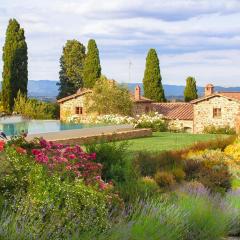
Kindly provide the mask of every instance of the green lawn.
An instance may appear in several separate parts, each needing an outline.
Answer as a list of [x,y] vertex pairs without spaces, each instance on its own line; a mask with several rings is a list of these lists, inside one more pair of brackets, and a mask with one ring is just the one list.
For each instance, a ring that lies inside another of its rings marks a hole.
[[148,137],[129,140],[128,139],[129,145],[129,150],[132,151],[139,151],[143,150],[154,151],[159,151],[177,149],[181,149],[193,144],[193,143],[201,141],[206,141],[214,139],[220,136],[221,135],[207,134],[197,134],[179,133],[159,132],[155,132],[152,137]]

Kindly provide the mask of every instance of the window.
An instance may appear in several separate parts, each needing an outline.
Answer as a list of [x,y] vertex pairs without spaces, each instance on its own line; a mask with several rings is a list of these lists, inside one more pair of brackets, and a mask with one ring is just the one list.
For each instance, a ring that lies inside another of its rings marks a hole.
[[147,107],[146,105],[145,109],[145,113],[149,113],[150,110],[148,105]]
[[76,107],[75,110],[75,114],[79,114],[77,115],[83,114],[83,108],[81,107]]
[[221,116],[221,108],[214,108],[213,111],[213,118],[220,118]]

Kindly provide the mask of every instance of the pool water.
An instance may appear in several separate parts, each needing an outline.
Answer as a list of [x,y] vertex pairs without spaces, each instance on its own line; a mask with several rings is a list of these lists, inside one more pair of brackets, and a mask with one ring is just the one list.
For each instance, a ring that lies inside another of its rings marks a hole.
[[23,120],[25,119],[14,117],[16,118],[10,118],[6,119],[4,118],[0,119],[0,130],[2,131],[8,136],[18,135],[22,133],[33,134],[52,132],[57,132],[66,130],[79,129],[83,128],[97,126],[95,125],[89,125],[79,124],[65,123],[61,122],[58,120]]

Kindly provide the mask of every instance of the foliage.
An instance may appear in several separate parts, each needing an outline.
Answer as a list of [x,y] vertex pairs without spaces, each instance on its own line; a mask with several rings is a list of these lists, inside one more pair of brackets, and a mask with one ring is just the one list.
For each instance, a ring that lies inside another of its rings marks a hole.
[[[89,228],[92,224],[99,230],[105,229],[109,226],[108,217],[108,213],[109,209],[120,203],[119,197],[111,192],[111,185],[101,180],[101,164],[94,162],[95,157],[95,153],[90,154],[84,153],[78,145],[72,147],[48,142],[42,139],[31,142],[27,142],[23,136],[11,139],[2,149],[3,159],[1,159],[0,184],[0,189],[1,193],[10,205],[9,211],[13,207],[19,215],[11,219],[13,226],[18,226],[23,218],[34,221],[37,220],[39,230],[34,226],[30,226],[25,231],[32,230],[37,232],[30,233],[40,236],[44,226],[51,227],[50,224],[53,219],[57,220],[52,227],[55,235],[62,239],[62,230],[68,235],[72,231],[84,231]],[[20,194],[20,199],[13,201]],[[27,209],[28,206],[32,209]]]
[[196,83],[196,81],[194,77],[188,77],[186,80],[186,86],[184,92],[184,96],[185,102],[189,102],[193,100],[198,98]]
[[157,153],[151,153],[144,151],[146,152],[139,152],[135,155],[135,159],[134,161],[135,165],[139,170],[142,176],[154,176],[159,170],[164,171],[170,171],[174,168],[177,167],[181,167],[183,164],[181,157],[181,153],[177,151],[168,151]]
[[132,100],[131,102],[129,91],[125,88],[109,81],[106,77],[102,76],[96,83],[93,88],[93,93],[88,95],[85,102],[86,104],[87,112],[91,112],[101,114],[99,115],[106,114],[111,114],[130,115],[132,110]]
[[28,98],[24,95],[23,95],[19,92],[15,101],[14,111],[22,115],[27,118],[34,119],[57,119],[59,116],[59,105],[55,103],[52,103],[40,101],[36,99],[32,99]]
[[144,96],[155,101],[160,102],[165,102],[166,100],[163,87],[162,84],[162,78],[160,73],[159,60],[155,49],[150,49],[147,56],[146,60],[146,64],[143,81],[144,91]]
[[86,146],[88,154],[94,152],[96,155],[96,159],[94,160],[98,163],[102,164],[103,167],[102,172],[102,176],[104,180],[108,181],[110,180],[116,182],[114,183],[118,183],[126,181],[128,174],[128,167],[126,159],[127,153],[128,143],[126,142],[125,141],[119,144],[115,141],[107,143],[108,142],[103,142],[96,144],[91,144]]
[[237,138],[235,142],[230,145],[229,145],[226,147],[224,152],[228,155],[232,156],[233,158],[238,159],[240,158],[240,138]]
[[63,48],[63,52],[61,57],[60,60],[60,70],[59,75],[60,83],[56,83],[59,87],[59,93],[57,99],[61,98],[74,94],[79,88],[83,87],[83,69],[85,58],[85,48],[83,44],[76,40],[68,40]]
[[232,128],[229,126],[228,125],[223,127],[217,127],[213,125],[208,125],[210,126],[205,127],[203,131],[204,133],[211,134],[225,134],[232,135],[236,134],[236,132],[234,128]]
[[[230,138],[218,139],[210,141],[206,144],[199,143],[182,150],[174,151],[169,151],[150,153],[145,151],[136,153],[134,161],[134,165],[142,176],[154,176],[158,171],[163,172],[169,173],[175,175],[175,180],[181,181],[181,178],[185,178],[189,181],[196,180],[202,183],[209,188],[214,192],[220,192],[222,193],[228,190],[231,186],[232,171],[230,170],[226,155],[218,151],[212,151],[201,152],[202,150],[207,149],[224,149],[227,145],[233,141],[233,137],[228,137]],[[199,150],[199,154],[195,153]],[[178,169],[176,173],[176,169]]]
[[212,196],[206,189],[200,189],[195,192],[180,192],[172,199],[157,198],[153,200],[149,199],[141,202],[137,202],[131,213],[130,212],[131,217],[122,216],[122,220],[107,231],[99,234],[94,235],[88,234],[88,238],[83,239],[110,239],[118,240],[123,239],[149,239],[153,240],[164,239],[171,240],[173,239],[200,240],[204,239],[209,240],[216,240],[221,239],[227,236],[229,224],[229,219],[228,214],[222,206],[222,200],[215,196]]
[[185,161],[186,167],[185,165],[185,170],[188,179],[194,179],[200,182],[209,189],[214,192],[218,192],[223,193],[230,189],[231,185],[231,177],[232,177],[226,162],[226,155],[218,150],[205,150],[202,154],[196,155],[191,157]]
[[86,88],[93,88],[93,87],[98,79],[100,78],[101,74],[101,68],[99,56],[99,51],[97,47],[97,45],[94,39],[90,39],[88,42],[88,49],[85,60],[83,72],[84,86]]
[[217,240],[227,235],[229,223],[228,219],[221,205],[222,200],[218,197],[212,196],[205,188],[201,188],[194,191],[191,189],[186,189],[179,195],[177,203],[178,207],[186,214],[183,218],[183,222],[186,227],[185,235],[184,239],[191,240],[200,240],[204,239],[209,240]]
[[238,190],[232,191],[229,192],[226,196],[226,201],[227,211],[229,214],[230,221],[230,225],[229,234],[232,236],[239,236],[240,234],[240,203],[239,199],[240,197],[240,193],[239,188]]
[[154,178],[156,182],[159,186],[159,187],[166,188],[170,189],[175,183],[175,179],[172,173],[170,172],[163,171],[159,171],[155,174]]
[[186,175],[186,174],[183,169],[179,168],[176,168],[172,170],[171,173],[172,173],[174,177],[177,182],[181,182],[185,179]]
[[20,25],[16,19],[10,19],[6,33],[6,37],[5,44],[3,48],[3,72],[2,76],[3,80],[2,87],[2,98],[3,108],[5,112],[10,113],[12,112],[14,104],[14,100],[17,96],[18,91],[27,96],[28,72],[28,63],[27,48],[27,44],[25,40],[24,29],[20,27]]

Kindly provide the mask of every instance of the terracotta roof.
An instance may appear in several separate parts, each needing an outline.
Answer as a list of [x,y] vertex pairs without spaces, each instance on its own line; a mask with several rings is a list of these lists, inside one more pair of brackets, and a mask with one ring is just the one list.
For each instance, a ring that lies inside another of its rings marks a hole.
[[136,103],[144,103],[149,102],[149,103],[153,102],[153,100],[146,98],[142,96],[141,95],[139,100],[137,100],[135,99],[135,95],[134,94],[130,94],[131,100]]
[[153,110],[158,112],[158,113],[162,114],[168,119],[190,120],[193,120],[193,105],[189,103],[184,103],[179,102],[175,103],[153,103]]
[[219,94],[220,94],[227,97],[235,99],[240,100],[240,92],[219,92]]
[[81,96],[87,93],[92,93],[92,90],[88,89],[84,89],[82,90],[78,90],[75,94],[62,98],[57,101],[58,103],[62,103],[68,100],[73,99],[77,97]]
[[233,100],[240,101],[240,92],[218,92],[220,93],[216,93],[206,96],[204,96],[200,98],[196,99],[190,102],[193,104],[209,99],[215,97],[224,97],[228,99]]

